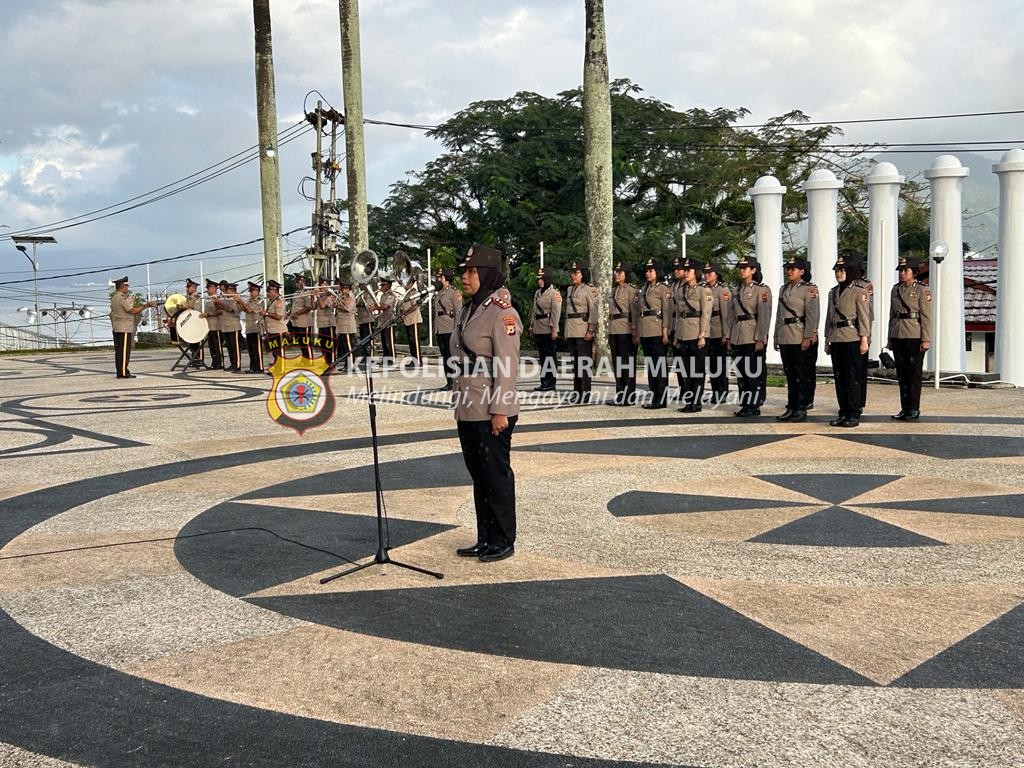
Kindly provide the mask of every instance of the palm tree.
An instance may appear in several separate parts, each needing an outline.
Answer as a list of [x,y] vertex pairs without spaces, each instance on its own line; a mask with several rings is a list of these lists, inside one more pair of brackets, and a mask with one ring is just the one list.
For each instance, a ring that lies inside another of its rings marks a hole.
[[349,240],[352,256],[369,248],[365,158],[363,134],[363,114],[358,0],[339,0],[339,9],[341,33],[342,80],[345,115],[346,170],[349,223]]
[[613,247],[612,131],[609,80],[603,0],[585,0],[586,30],[583,91],[584,132],[585,201],[588,235],[588,246],[592,276],[599,293],[599,332],[595,340],[595,359],[607,358],[609,352],[606,333],[608,325],[608,300],[611,290]]
[[281,231],[280,184],[277,145],[277,122],[270,11],[269,0],[253,0],[255,36],[255,61],[256,93],[259,146],[264,255],[264,274],[266,279],[282,280],[282,270],[280,244]]

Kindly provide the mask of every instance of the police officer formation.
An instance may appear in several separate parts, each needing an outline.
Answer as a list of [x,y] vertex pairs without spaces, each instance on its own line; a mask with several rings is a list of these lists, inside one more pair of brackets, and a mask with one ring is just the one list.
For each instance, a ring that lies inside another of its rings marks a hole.
[[[806,260],[792,257],[784,265],[785,282],[779,287],[776,300],[755,259],[743,256],[737,263],[738,285],[725,284],[721,265],[680,258],[672,260],[670,275],[659,261],[650,258],[642,265],[643,281],[639,287],[629,282],[631,266],[621,262],[615,266],[609,308],[608,338],[615,380],[614,406],[639,405],[648,411],[668,408],[670,374],[675,375],[680,413],[699,413],[705,406],[737,402],[736,418],[758,417],[765,401],[767,377],[766,351],[770,343],[779,351],[786,380],[787,402],[777,421],[803,422],[814,407],[819,344],[831,356],[838,413],[828,424],[839,427],[858,427],[866,401],[868,360],[874,314],[873,286],[864,277],[864,260],[854,252],[842,252],[833,267],[836,283],[825,298],[823,338],[819,338],[822,298]],[[564,334],[571,359],[574,387],[565,400],[582,404],[592,401],[593,340],[597,332],[597,293],[583,264],[569,263],[570,282],[562,299],[550,268],[537,271],[530,329],[536,343],[542,372],[537,392],[555,392],[560,317],[564,314]],[[919,262],[901,256],[897,281],[892,290],[886,346],[894,353],[902,409],[891,418],[908,422],[919,418],[923,359],[931,341],[931,293],[917,278]],[[642,349],[649,394],[639,393],[636,388],[637,352]],[[729,400],[729,368],[736,374],[736,400]]]

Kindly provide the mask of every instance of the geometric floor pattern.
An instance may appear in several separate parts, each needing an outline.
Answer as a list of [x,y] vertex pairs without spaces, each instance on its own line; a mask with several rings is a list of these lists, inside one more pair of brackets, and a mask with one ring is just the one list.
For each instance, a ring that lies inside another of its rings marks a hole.
[[[925,416],[915,424],[892,424],[894,389],[872,385],[865,420],[856,432],[830,429],[825,415],[797,425],[704,412],[696,420],[604,406],[524,410],[512,439],[520,529],[516,557],[490,566],[452,555],[474,537],[472,492],[449,413],[402,381],[379,381],[399,394],[378,406],[387,537],[396,559],[444,572],[443,580],[379,565],[321,586],[319,579],[374,556],[378,535],[364,398],[339,396],[334,421],[300,437],[271,423],[265,412],[266,382],[257,377],[167,373],[174,356],[154,351],[132,361],[141,378],[114,386],[106,353],[0,359],[0,645],[0,765],[118,765],[711,766],[884,765],[1015,766],[1024,747],[1024,422],[992,414],[1020,412],[1021,395],[1011,391],[926,393]],[[770,391],[766,410],[782,409],[785,393]]]

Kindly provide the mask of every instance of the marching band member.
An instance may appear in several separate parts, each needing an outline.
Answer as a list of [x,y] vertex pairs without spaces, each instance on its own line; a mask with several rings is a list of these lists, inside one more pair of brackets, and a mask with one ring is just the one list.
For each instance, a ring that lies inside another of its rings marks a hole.
[[224,282],[224,295],[215,301],[223,313],[220,318],[221,339],[227,348],[229,363],[228,372],[241,373],[240,363],[242,335],[241,331],[240,308],[238,304],[237,284]]
[[325,276],[320,276],[315,298],[316,306],[315,314],[317,332],[323,343],[322,349],[324,357],[328,364],[333,363],[337,346],[335,328],[335,314],[336,300],[330,289],[330,280]]
[[388,328],[381,333],[382,358],[385,363],[394,360],[395,355],[394,346],[395,342],[394,327],[391,323],[394,321],[397,298],[392,289],[392,280],[387,278],[380,278],[381,295],[376,310],[378,327],[389,324]]
[[452,285],[454,274],[451,269],[438,269],[435,285],[438,291],[433,304],[433,310],[435,314],[435,324],[442,363],[444,367],[446,383],[442,390],[449,391],[453,389],[456,372],[451,359],[451,337],[454,330],[456,318],[461,310],[463,300],[461,292]]
[[249,281],[248,286],[248,300],[242,300],[239,296],[234,299],[245,315],[245,338],[249,361],[248,373],[262,373],[264,370],[261,338],[264,332],[264,318],[260,311],[263,306],[263,300],[260,294],[261,288],[260,284]]
[[264,320],[267,337],[268,348],[276,356],[283,354],[281,347],[284,335],[288,332],[287,316],[285,301],[281,295],[282,285],[275,280],[268,280],[266,284],[267,302],[266,308],[257,311]]
[[211,369],[223,369],[223,361],[221,335],[220,336],[221,322],[220,317],[222,312],[215,300],[219,286],[217,282],[206,279],[206,295],[203,300],[203,311],[200,315],[208,320],[209,330],[207,339],[211,355]]
[[335,304],[336,322],[337,353],[340,359],[344,359],[344,368],[348,371],[353,369],[352,350],[356,340],[357,326],[357,311],[356,300],[351,291],[352,285],[350,280],[338,277],[337,282],[340,294]]
[[137,378],[128,370],[132,347],[132,340],[142,312],[149,307],[156,306],[157,302],[152,301],[136,306],[135,298],[129,295],[129,285],[128,276],[114,280],[115,291],[111,297],[110,306],[110,318],[112,326],[115,356],[116,378]]

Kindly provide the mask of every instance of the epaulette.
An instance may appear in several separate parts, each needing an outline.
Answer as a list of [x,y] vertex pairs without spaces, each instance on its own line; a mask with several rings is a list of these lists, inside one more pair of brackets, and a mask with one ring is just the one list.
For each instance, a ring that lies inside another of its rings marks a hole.
[[512,304],[496,296],[492,296],[488,301],[503,309],[508,309],[512,308]]

